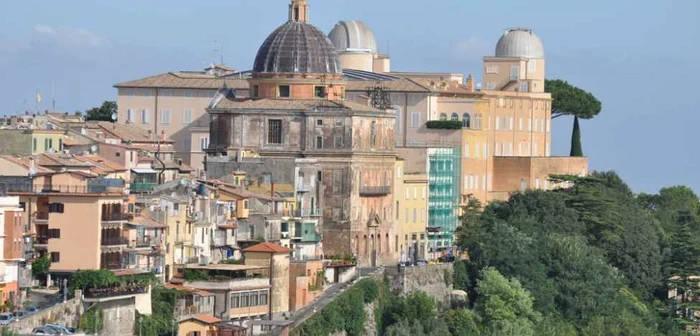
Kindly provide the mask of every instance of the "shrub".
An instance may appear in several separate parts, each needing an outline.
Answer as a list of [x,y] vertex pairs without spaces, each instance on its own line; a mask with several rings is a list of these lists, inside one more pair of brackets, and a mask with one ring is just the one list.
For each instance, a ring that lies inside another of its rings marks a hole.
[[426,125],[428,129],[462,129],[463,127],[463,122],[461,121],[445,120],[434,120],[432,121],[428,121]]

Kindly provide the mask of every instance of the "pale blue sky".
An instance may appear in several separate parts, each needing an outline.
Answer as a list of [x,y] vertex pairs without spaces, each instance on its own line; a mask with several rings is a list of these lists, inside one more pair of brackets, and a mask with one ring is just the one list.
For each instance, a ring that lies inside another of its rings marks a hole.
[[[686,184],[700,192],[699,110],[694,85],[700,74],[699,0],[640,1],[626,0],[609,1],[513,0],[491,1],[442,0],[424,1],[396,0],[311,0],[311,23],[328,32],[336,21],[344,19],[362,19],[373,29],[382,52],[390,52],[394,70],[450,71],[468,73],[481,77],[481,56],[491,55],[497,40],[507,26],[532,27],[543,40],[546,48],[548,78],[562,78],[594,93],[603,101],[604,109],[599,117],[582,123],[584,153],[589,156],[592,170],[617,170],[634,190],[650,192],[667,185]],[[41,1],[4,1],[0,6],[0,116],[34,108],[35,91],[39,89],[44,97],[40,110],[51,108],[51,80],[56,82],[57,108],[68,111],[82,110],[116,98],[115,83],[168,71],[201,69],[214,58],[214,40],[223,44],[225,62],[236,69],[250,69],[257,49],[268,33],[286,20],[287,0],[134,1],[45,0]],[[571,124],[571,118],[559,118],[554,122],[553,155],[568,155]]]

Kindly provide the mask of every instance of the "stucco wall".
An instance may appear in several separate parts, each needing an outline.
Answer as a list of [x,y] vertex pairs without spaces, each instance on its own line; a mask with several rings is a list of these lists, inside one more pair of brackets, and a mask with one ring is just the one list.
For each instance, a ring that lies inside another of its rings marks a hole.
[[[0,130],[0,137],[4,143],[0,148],[0,154],[22,155],[23,156],[32,155],[32,138],[31,134],[22,130]],[[37,145],[43,146],[43,142]]]

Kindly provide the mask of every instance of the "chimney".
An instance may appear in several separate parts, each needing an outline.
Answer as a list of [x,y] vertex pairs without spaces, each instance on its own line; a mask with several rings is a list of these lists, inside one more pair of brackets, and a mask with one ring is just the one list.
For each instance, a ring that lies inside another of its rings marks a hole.
[[473,92],[475,91],[475,85],[474,80],[472,75],[470,74],[467,79],[466,82],[466,86],[468,90],[468,91]]

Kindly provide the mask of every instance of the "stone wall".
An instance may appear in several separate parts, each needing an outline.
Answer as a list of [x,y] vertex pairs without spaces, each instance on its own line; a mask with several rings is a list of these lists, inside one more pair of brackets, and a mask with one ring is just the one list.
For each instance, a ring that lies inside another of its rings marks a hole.
[[105,336],[120,335],[129,336],[133,335],[134,326],[136,322],[135,298],[133,296],[128,298],[104,302],[96,303],[103,311],[103,319],[104,327],[100,334]]
[[75,298],[48,308],[40,310],[40,311],[30,316],[14,322],[7,326],[12,330],[22,333],[30,334],[33,328],[40,327],[48,323],[60,324],[66,326],[75,327],[77,324],[78,318],[83,312],[83,306],[80,299],[82,295],[81,291],[76,291]]
[[449,304],[452,289],[453,269],[453,264],[448,263],[444,264],[419,266],[411,267],[402,267],[398,270],[396,266],[385,268],[385,274],[389,280],[389,285],[392,293],[399,295],[402,294],[407,294],[413,291],[420,290],[425,292],[440,303]]

